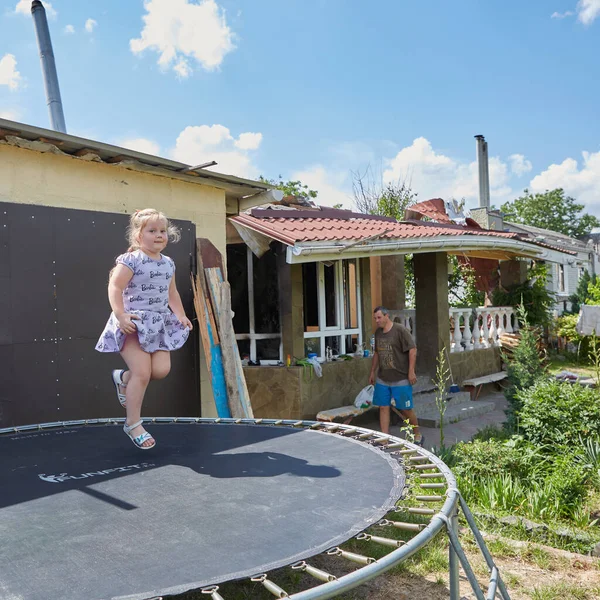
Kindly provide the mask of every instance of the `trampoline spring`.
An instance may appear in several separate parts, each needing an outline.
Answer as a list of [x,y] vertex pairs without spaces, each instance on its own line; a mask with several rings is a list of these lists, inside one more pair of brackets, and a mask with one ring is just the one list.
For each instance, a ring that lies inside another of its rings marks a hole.
[[352,428],[347,429],[342,432],[342,435],[346,436],[350,436],[354,434],[358,431],[358,429],[354,427],[350,427]]
[[435,464],[431,463],[426,463],[428,464],[419,464],[411,465],[411,468],[418,470],[424,470],[435,469],[439,468]]
[[416,455],[418,456],[409,456],[408,459],[411,462],[417,462],[422,461],[429,460],[429,457],[421,455]]
[[212,600],[224,600],[224,598],[218,593],[219,587],[219,586],[214,585],[209,587],[203,588],[201,589],[201,593],[206,595],[210,594]]
[[261,424],[263,422],[263,418],[259,418],[255,420],[255,424]]
[[[417,451],[413,449],[406,449],[398,451],[397,451],[392,454],[397,454],[403,456],[408,455],[415,454]],[[405,444],[398,442],[395,443],[387,445],[389,449],[400,448],[404,448]]]
[[368,565],[377,562],[375,558],[363,556],[356,553],[345,551],[338,547],[328,550],[326,554],[330,556],[337,556],[342,557],[350,561],[363,565]]
[[369,438],[373,437],[374,433],[375,432],[367,432],[369,433],[364,433],[358,436],[358,439],[363,440],[369,439]]
[[422,502],[441,502],[445,501],[445,497],[437,495],[418,495],[413,497],[415,499]]
[[290,567],[294,570],[298,570],[306,573],[319,580],[324,582],[328,582],[335,581],[337,577],[322,570],[316,568],[308,564],[304,560],[294,564]]
[[[423,473],[419,475],[422,478],[445,478],[444,474],[440,472],[435,472],[433,473]],[[441,484],[444,485],[446,484]]]
[[340,425],[336,424],[332,424],[331,426],[325,426],[326,431],[332,433],[336,432],[340,429]]
[[371,534],[361,533],[355,538],[362,541],[362,540],[371,542],[390,547],[398,548],[406,543],[402,540],[396,540],[388,538],[377,536],[369,535]]
[[389,437],[381,437],[373,440],[372,439],[372,444],[376,445],[379,444],[387,444],[385,443],[389,442]]
[[[420,487],[424,489],[441,489],[446,488],[446,484],[444,483],[422,483]],[[429,475],[431,474],[426,474]]]
[[290,597],[288,593],[273,582],[268,579],[266,574],[262,574],[251,578],[251,582],[260,583],[273,595],[278,598],[285,598]]
[[300,420],[301,421],[297,421],[292,424],[292,427],[300,427],[304,426],[304,421]]
[[407,531],[415,531],[417,532],[423,530],[426,526],[425,524],[401,522],[385,519],[380,522],[381,525],[396,527],[395,528]]
[[244,421],[242,420],[244,419],[238,418],[234,420],[234,423],[236,424],[240,424]]
[[279,426],[283,424],[283,420],[281,419],[274,421],[273,424],[275,426]]
[[425,515],[432,515],[436,514],[436,511],[432,509],[416,507],[410,507],[405,509],[408,513],[414,514]]
[[310,429],[316,429],[320,428],[325,427],[325,424],[321,422],[314,422],[310,427]]

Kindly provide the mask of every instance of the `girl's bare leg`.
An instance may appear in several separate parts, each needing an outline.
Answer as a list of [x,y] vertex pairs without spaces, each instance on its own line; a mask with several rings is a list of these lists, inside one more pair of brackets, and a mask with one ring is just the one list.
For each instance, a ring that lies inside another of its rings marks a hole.
[[[126,422],[129,426],[141,419],[141,409],[145,392],[151,377],[152,371],[152,355],[142,350],[138,342],[137,334],[133,334],[126,337],[121,353],[121,355],[127,364],[129,371],[125,373],[124,380],[127,385],[125,389],[126,395]],[[132,436],[136,437],[144,433],[145,429],[140,425],[131,431]],[[154,442],[153,439],[148,439],[142,445],[146,447],[152,446]]]

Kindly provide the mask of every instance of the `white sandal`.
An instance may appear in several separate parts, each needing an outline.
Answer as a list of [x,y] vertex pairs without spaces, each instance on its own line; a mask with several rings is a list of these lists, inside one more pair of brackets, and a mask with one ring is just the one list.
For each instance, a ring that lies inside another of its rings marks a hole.
[[[155,447],[156,442],[151,434],[146,431],[138,436],[134,437],[131,433],[132,430],[139,426],[143,424],[143,420],[141,419],[130,426],[125,423],[123,429],[128,436],[137,447],[142,450],[148,450]],[[150,446],[143,446],[143,443],[151,438],[155,442]]]
[[121,392],[120,386],[127,387],[122,378],[126,370],[112,370],[112,380],[115,387],[119,402],[124,409],[126,405],[126,395]]

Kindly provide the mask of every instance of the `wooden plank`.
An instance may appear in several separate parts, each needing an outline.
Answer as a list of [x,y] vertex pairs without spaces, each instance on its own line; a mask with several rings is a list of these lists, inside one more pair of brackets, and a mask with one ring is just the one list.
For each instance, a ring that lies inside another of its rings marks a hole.
[[210,324],[214,333],[216,343],[219,343],[218,329],[215,321],[214,312],[210,305],[210,295],[207,286],[204,265],[204,261],[201,249],[202,238],[197,238],[196,253],[198,281],[201,287],[207,310],[208,317],[210,321]]
[[192,286],[194,294],[194,304],[198,321],[204,353],[211,379],[211,384],[217,415],[222,418],[231,418],[231,412],[228,405],[227,394],[221,349],[215,327],[211,322],[207,300],[202,290],[201,282],[203,275],[199,272],[196,277],[192,276]]
[[219,268],[223,275],[225,272],[222,256],[219,250],[213,245],[211,241],[205,238],[197,238],[197,242],[199,246],[200,253],[202,257],[204,268]]
[[249,416],[241,401],[236,368],[235,352],[234,350],[237,346],[231,325],[231,303],[229,290],[225,286],[229,284],[221,283],[221,287],[217,290],[220,294],[219,310],[217,314],[220,327],[220,331],[222,343],[223,363],[230,410],[234,418],[246,418]]

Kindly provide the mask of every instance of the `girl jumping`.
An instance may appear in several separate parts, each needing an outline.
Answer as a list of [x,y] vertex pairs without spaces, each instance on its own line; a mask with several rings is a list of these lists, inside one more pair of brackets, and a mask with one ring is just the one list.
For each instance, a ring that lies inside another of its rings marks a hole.
[[96,350],[103,352],[120,352],[129,369],[112,371],[112,378],[119,401],[126,410],[126,421],[123,430],[139,449],[148,450],[156,445],[154,438],[142,427],[141,409],[146,389],[151,379],[161,379],[167,376],[170,370],[170,351],[180,348],[186,342],[193,325],[186,315],[175,282],[175,265],[172,259],[162,254],[169,240],[176,242],[180,239],[179,231],[162,212],[152,209],[136,211],[131,217],[127,235],[130,246],[127,252],[117,257],[115,266],[111,272],[108,287],[108,295],[112,312],[96,346]]

